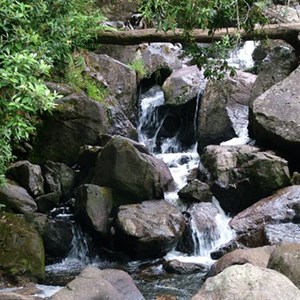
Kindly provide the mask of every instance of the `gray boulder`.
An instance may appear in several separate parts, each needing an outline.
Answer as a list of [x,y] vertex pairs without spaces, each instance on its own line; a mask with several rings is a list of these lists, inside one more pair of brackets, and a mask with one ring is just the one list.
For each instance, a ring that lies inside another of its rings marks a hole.
[[281,300],[300,299],[300,291],[287,277],[273,270],[252,265],[247,263],[241,266],[239,265],[229,267],[215,277],[208,278],[197,294],[192,297],[192,300],[216,300],[220,299],[225,300],[246,300],[254,299],[275,300],[273,299]]
[[[290,223],[284,223],[280,224],[266,224],[264,227],[263,231],[263,235],[265,238],[267,244],[272,245],[284,244],[295,243],[299,243],[300,245],[300,224]],[[293,222],[299,220],[299,212],[297,208],[295,211],[298,215],[293,218]]]
[[61,194],[61,192],[59,191],[56,191],[43,195],[40,196],[35,199],[38,209],[39,212],[45,213],[49,213],[53,208],[57,207],[60,202]]
[[210,178],[211,191],[220,203],[225,212],[236,213],[243,210],[262,198],[271,194],[282,187],[289,185],[290,179],[288,165],[286,160],[277,156],[270,152],[262,151],[256,147],[247,145],[239,146],[212,146],[205,147],[203,155],[201,157],[204,168],[208,171]]
[[75,279],[67,284],[67,286],[62,289],[51,297],[50,300],[100,300],[143,300],[144,298],[135,285],[131,277],[125,272],[121,270],[111,269],[101,270],[94,267],[86,267]]
[[27,161],[18,161],[10,166],[7,170],[7,177],[19,183],[23,187],[34,197],[44,194],[44,182],[40,165],[34,165]]
[[295,71],[290,74],[287,78],[273,86],[260,96],[254,100],[251,115],[251,124],[250,128],[253,136],[259,143],[287,151],[287,152],[298,153],[300,146],[300,121],[299,117],[300,109],[300,86],[299,84],[300,68],[299,66]]
[[[147,150],[137,143],[128,139],[118,136],[114,136],[105,146],[100,153],[97,158],[94,177],[92,183],[97,185],[109,187],[120,193],[124,200],[122,201],[129,203],[136,203],[142,200],[159,199],[163,199],[163,192],[171,188],[173,181],[171,174],[166,164],[161,160],[147,154]],[[127,196],[129,200],[125,200]]]
[[109,219],[109,215],[111,211],[113,203],[111,191],[109,188],[101,187],[96,185],[86,184],[78,187],[76,191],[75,210],[75,217],[80,220],[81,223],[88,228],[96,231],[105,236],[108,231]]
[[231,139],[237,136],[244,136],[248,123],[248,107],[251,89],[256,77],[257,76],[244,72],[238,71],[237,75],[233,78],[229,77],[221,81],[209,81],[207,85],[201,100],[198,116],[198,131],[197,135],[198,147],[199,152],[201,153],[205,146],[212,144],[219,144],[224,141]]
[[164,93],[165,99],[165,104],[182,104],[196,97],[201,94],[205,90],[206,81],[204,78],[203,72],[200,71],[197,66],[187,66],[180,69],[174,71],[164,82],[162,88]]
[[39,129],[36,141],[33,146],[33,150],[31,154],[31,161],[39,164],[44,163],[49,160],[53,161],[66,163],[68,165],[73,165],[76,163],[80,147],[87,144],[95,144],[99,133],[105,133],[107,128],[107,118],[106,111],[103,105],[98,102],[92,100],[83,93],[75,93],[60,99],[56,101],[57,105],[52,114],[43,115],[43,124]]
[[12,211],[16,213],[21,213],[23,214],[27,212],[32,212],[37,210],[37,205],[33,198],[32,198],[24,188],[17,185],[13,182],[7,182],[6,184],[0,187],[0,194],[1,204],[5,205],[5,209],[9,211]]
[[185,219],[177,208],[164,200],[155,200],[151,201],[145,201],[140,204],[136,204],[120,206],[117,217],[118,233],[116,240],[120,248],[124,249],[130,256],[142,258],[149,257],[159,257],[164,255],[176,245],[185,227]]
[[272,253],[269,260],[268,264],[268,268],[270,268],[279,272],[287,277],[300,289],[300,259],[299,261],[300,253],[300,244],[289,244],[287,245],[281,245],[276,248]]

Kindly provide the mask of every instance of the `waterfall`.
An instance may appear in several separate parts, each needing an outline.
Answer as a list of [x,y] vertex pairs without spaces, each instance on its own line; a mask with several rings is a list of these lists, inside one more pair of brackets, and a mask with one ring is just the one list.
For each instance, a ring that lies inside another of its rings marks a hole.
[[[180,151],[183,147],[178,139],[178,132],[171,137],[165,138],[162,141],[158,152],[156,147],[158,134],[166,116],[162,114],[159,116],[158,112],[160,106],[164,105],[164,98],[163,93],[159,86],[155,86],[146,93],[141,95],[140,116],[138,128],[139,136],[139,141],[145,145],[151,152],[166,163],[169,167],[172,175],[176,184],[176,191],[165,193],[165,199],[178,207],[183,212],[188,208],[186,204],[182,203],[177,194],[178,190],[185,186],[187,182],[187,177],[189,170],[198,167],[199,161],[199,157],[196,144],[192,145],[187,151]],[[212,222],[211,228],[202,229],[196,224],[195,217],[192,213],[189,222],[192,233],[192,238],[194,246],[193,257],[199,258],[204,262],[211,261],[209,257],[210,252],[214,250],[223,243],[227,242],[233,237],[233,233],[228,225],[229,219],[221,208],[216,199],[214,199],[213,204],[218,212]],[[194,115],[189,118],[192,122],[196,133],[197,115],[201,96],[200,92],[196,100]],[[171,259],[175,256],[177,260],[182,253],[173,252],[166,256]]]

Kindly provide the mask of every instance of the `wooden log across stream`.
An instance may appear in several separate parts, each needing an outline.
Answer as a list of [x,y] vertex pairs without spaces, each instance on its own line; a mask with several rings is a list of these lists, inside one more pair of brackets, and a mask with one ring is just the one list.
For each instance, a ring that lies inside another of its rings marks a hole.
[[[105,44],[133,45],[137,44],[155,42],[168,42],[175,43],[177,42],[184,43],[185,39],[182,29],[177,29],[174,31],[158,31],[155,29],[140,29],[142,30],[116,31],[99,31],[97,38],[97,42]],[[243,40],[260,40],[268,38],[271,39],[279,39],[284,40],[294,46],[299,43],[298,37],[300,30],[300,23],[284,23],[280,24],[276,24],[263,26],[257,26],[253,32],[239,31]],[[229,28],[225,29],[218,29],[212,36],[208,30],[194,29],[191,33],[195,41],[199,43],[208,43],[219,40],[226,34],[232,35],[237,32],[237,28]]]

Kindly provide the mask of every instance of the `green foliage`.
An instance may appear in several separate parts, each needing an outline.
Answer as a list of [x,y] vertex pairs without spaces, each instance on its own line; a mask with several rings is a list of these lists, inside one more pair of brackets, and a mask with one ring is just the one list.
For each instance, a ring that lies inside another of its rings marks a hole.
[[136,72],[136,73],[139,78],[142,78],[146,76],[147,75],[147,71],[144,63],[142,59],[139,59],[137,58],[128,65]]
[[[241,42],[238,30],[253,31],[256,24],[267,24],[267,19],[264,14],[264,9],[267,3],[265,0],[260,1],[250,0],[194,0],[151,0],[147,1],[141,0],[140,8],[147,20],[155,20],[157,29],[166,31],[178,28],[184,29],[184,34],[186,38],[187,52],[193,56],[199,67],[204,67],[207,77],[222,78],[225,72],[233,73],[233,71],[228,65],[225,58],[228,54],[229,49],[237,46]],[[224,40],[216,42],[204,47],[200,46],[193,42],[193,39],[190,33],[192,29],[207,29],[212,36],[218,28],[227,28],[230,27],[237,27],[237,34],[233,37],[225,36]]]
[[28,138],[35,130],[40,112],[49,111],[54,107],[54,102],[58,95],[51,93],[42,81],[48,77],[54,66],[63,69],[70,54],[74,50],[85,46],[92,41],[97,31],[101,28],[100,23],[103,19],[102,15],[94,9],[92,0],[0,0],[0,184],[4,179],[5,169],[8,163],[12,161],[12,144]]

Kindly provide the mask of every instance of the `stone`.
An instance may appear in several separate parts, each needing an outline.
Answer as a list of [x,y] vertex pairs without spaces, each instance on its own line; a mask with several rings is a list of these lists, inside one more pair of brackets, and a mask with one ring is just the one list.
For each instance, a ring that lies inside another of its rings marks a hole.
[[174,247],[175,247],[185,227],[185,219],[177,208],[171,204],[163,200],[162,201],[154,200],[150,201],[145,201],[140,204],[123,205],[119,207],[117,218],[118,229],[116,238],[119,248],[127,252],[132,257],[142,258],[151,257],[160,257],[164,255]]
[[185,201],[190,202],[211,202],[213,196],[210,190],[210,189],[209,185],[200,181],[196,179],[194,179],[186,185],[181,189],[178,192],[179,197]]
[[167,272],[171,273],[180,274],[187,274],[200,273],[204,273],[207,271],[207,267],[205,264],[188,262],[184,262],[174,259],[175,260],[168,261],[164,264],[164,268]]
[[300,291],[288,278],[276,271],[265,268],[254,266],[248,263],[243,265],[237,265],[229,267],[215,277],[208,278],[200,290],[192,298],[192,300],[215,300],[219,299],[226,300],[243,300],[247,299],[281,300],[300,299]]
[[27,161],[19,161],[9,166],[7,170],[7,177],[15,181],[24,188],[34,197],[44,194],[44,180],[42,174],[41,167],[38,165],[34,165]]
[[164,81],[162,88],[164,93],[165,99],[165,104],[171,104],[176,105],[185,103],[203,93],[206,83],[203,73],[199,70],[197,66],[186,66],[176,70],[174,70],[170,76]]
[[75,209],[75,216],[80,222],[84,226],[91,230],[94,230],[101,234],[101,235],[106,236],[108,232],[109,226],[109,216],[113,205],[113,201],[111,191],[109,188],[102,187],[95,185],[89,184],[85,184],[79,186],[76,191],[76,197],[74,211]]
[[[161,160],[143,152],[140,152],[142,145],[136,146],[137,143],[120,136],[115,136],[107,143],[98,156],[95,169],[95,174],[92,183],[98,185],[112,188],[121,194],[121,203],[137,203],[143,200],[158,199],[163,199],[163,192],[168,190],[172,187],[173,179],[167,165]],[[125,199],[127,196],[128,200]]]
[[267,244],[272,245],[284,244],[295,243],[299,243],[300,245],[300,224],[290,223],[285,223],[281,224],[269,224],[264,226],[263,234],[264,234],[266,241]]
[[32,212],[37,210],[37,206],[36,203],[32,197],[28,194],[27,190],[22,187],[21,187],[10,181],[5,184],[5,185],[0,187],[0,194],[1,204],[5,205],[5,210],[13,211],[14,212],[23,214],[27,212]]
[[281,245],[276,247],[272,253],[269,259],[267,267],[277,271],[284,275],[288,278],[300,289],[300,244],[288,244],[286,245]]
[[70,166],[74,165],[77,161],[79,151],[81,146],[88,144],[92,145],[96,143],[99,133],[105,133],[108,125],[106,111],[103,105],[89,98],[83,92],[79,93],[74,93],[68,96],[61,98],[55,102],[57,105],[51,114],[42,114],[43,125],[38,130],[37,138],[33,146],[33,150],[30,156],[32,162],[42,164],[49,160],[52,161],[64,163]]
[[97,268],[89,266],[84,269],[75,279],[67,284],[67,286],[62,289],[51,297],[50,300],[93,300],[97,299],[116,300],[143,300],[144,298],[135,285],[131,277],[125,272],[121,270],[111,269],[101,270]]
[[1,234],[0,253],[0,269],[11,276],[22,276],[30,278],[34,280],[39,279],[43,279],[45,274],[45,257],[43,243],[41,238],[36,230],[31,226],[26,223],[22,217],[9,213],[0,213],[0,230]]
[[60,202],[61,193],[58,191],[54,191],[56,192],[53,192],[43,195],[40,196],[35,199],[36,203],[37,203],[38,211],[44,213],[49,213],[53,208],[57,207]]
[[288,162],[284,159],[268,151],[262,151],[257,147],[247,145],[237,146],[218,146],[212,145],[206,147],[201,157],[202,166],[207,170],[210,175],[208,182],[211,187],[212,194],[219,200],[221,206],[225,212],[235,214],[245,209],[264,197],[270,195],[277,190],[290,184],[290,178],[288,166]]

